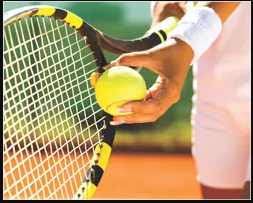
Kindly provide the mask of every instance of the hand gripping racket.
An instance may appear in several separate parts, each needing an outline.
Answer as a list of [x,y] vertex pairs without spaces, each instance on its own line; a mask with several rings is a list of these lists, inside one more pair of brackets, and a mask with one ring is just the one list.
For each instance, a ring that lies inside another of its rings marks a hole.
[[9,11],[4,14],[4,199],[91,199],[102,177],[109,159],[116,130],[110,123],[112,116],[102,111],[97,103],[89,80],[92,73],[103,72],[103,68],[107,63],[103,50],[118,54],[149,49],[165,41],[169,33],[176,25],[177,19],[172,17],[167,19],[142,37],[134,40],[122,40],[111,37],[96,29],[80,18],[72,13],[62,9],[49,6],[31,6]]

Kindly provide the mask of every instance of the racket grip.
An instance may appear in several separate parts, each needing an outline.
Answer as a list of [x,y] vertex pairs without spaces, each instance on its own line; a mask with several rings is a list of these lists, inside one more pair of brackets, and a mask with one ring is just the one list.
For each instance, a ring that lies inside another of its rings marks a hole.
[[[147,35],[149,35],[155,32],[156,33],[160,31],[160,30],[164,31],[167,36],[169,35],[172,30],[176,27],[178,22],[179,22],[179,18],[176,16],[173,16],[169,17],[164,20],[149,30],[146,34]],[[193,8],[197,5],[198,2],[187,2],[186,5],[186,9],[187,11]]]

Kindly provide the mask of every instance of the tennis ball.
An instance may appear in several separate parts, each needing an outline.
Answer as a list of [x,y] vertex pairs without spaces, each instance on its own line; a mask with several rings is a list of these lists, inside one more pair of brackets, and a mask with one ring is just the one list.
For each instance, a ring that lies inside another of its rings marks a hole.
[[119,115],[127,115],[132,113],[121,113],[117,112],[117,109],[127,102],[144,100],[146,95],[146,85],[144,80],[142,76],[138,72],[133,69],[129,67],[121,66],[116,66],[106,70],[99,78],[96,82],[95,87],[95,96],[100,107],[106,112],[114,116]]

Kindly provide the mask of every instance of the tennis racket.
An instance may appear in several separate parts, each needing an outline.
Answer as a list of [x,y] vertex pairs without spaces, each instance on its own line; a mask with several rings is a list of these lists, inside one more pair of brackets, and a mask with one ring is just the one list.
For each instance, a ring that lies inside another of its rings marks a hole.
[[170,31],[176,26],[177,19],[173,17],[167,19],[140,38],[132,40],[122,40],[111,37],[96,29],[79,17],[68,11],[50,6],[31,6],[13,10],[4,14],[4,199],[91,199],[103,175],[111,153],[116,129],[110,123],[112,116],[103,111],[98,105],[95,96],[94,88],[92,88],[89,80],[92,73],[103,73],[103,68],[107,63],[103,50],[119,54],[150,49],[166,40]]

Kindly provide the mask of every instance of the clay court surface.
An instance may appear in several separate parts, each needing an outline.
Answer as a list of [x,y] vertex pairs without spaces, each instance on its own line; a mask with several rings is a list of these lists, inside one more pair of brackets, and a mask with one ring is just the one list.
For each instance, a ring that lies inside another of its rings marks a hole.
[[[95,194],[92,199],[200,199],[201,197],[198,184],[196,180],[196,175],[194,161],[190,155],[163,154],[139,153],[120,153],[112,152],[110,159],[104,174]],[[44,185],[50,182],[54,175],[54,170],[50,170],[45,177],[40,178],[41,184]],[[16,194],[15,189],[25,187],[19,182],[12,189],[12,194]],[[53,158],[51,158],[42,166],[45,168],[49,169],[49,161],[53,166]],[[65,173],[73,167],[77,167],[76,164],[69,164],[69,168],[63,173]],[[50,191],[54,191],[51,184],[48,191],[44,191],[49,195]],[[33,193],[39,189],[32,185],[31,189]],[[30,175],[27,177],[31,182],[35,176]],[[29,163],[35,165],[31,167],[33,168],[37,165],[32,159]],[[62,195],[60,189],[57,193],[58,198]],[[16,159],[13,159],[13,167],[19,163],[14,163]],[[19,172],[15,171],[14,176],[18,176]],[[9,171],[8,164],[4,170]],[[71,188],[67,183],[64,187]],[[41,166],[37,170],[43,171]],[[62,174],[59,179],[64,180]],[[11,176],[9,176],[9,183],[11,183]],[[28,168],[29,164],[23,164]],[[67,192],[72,192],[68,188]],[[16,156],[17,160],[21,157]],[[16,177],[16,181],[20,179]],[[26,172],[20,171],[24,174]],[[36,156],[35,159],[39,160]],[[9,198],[6,195],[5,198]]]
[[95,194],[94,199],[199,199],[201,198],[199,186],[196,180],[194,161],[190,155],[160,154],[138,153],[112,153],[111,157],[104,175]]

